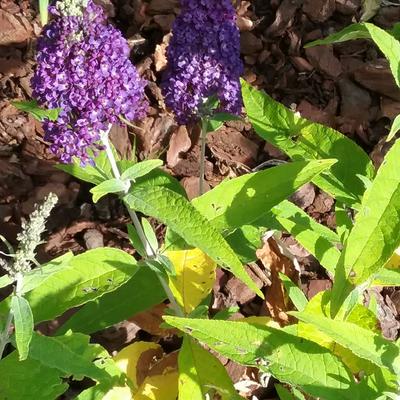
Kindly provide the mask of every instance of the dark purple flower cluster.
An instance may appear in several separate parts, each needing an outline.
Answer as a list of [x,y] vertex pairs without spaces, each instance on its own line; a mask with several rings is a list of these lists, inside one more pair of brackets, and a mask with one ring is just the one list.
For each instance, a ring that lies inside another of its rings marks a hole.
[[87,151],[90,147],[95,149],[101,131],[107,130],[110,124],[119,122],[119,115],[131,121],[143,117],[148,106],[144,96],[145,81],[140,78],[136,69],[129,60],[129,46],[119,31],[107,23],[103,9],[91,0],[75,0],[71,13],[66,12],[68,0],[62,0],[50,9],[53,19],[44,29],[37,46],[37,69],[32,80],[33,96],[42,105],[48,108],[62,108],[58,121],[45,121],[44,126],[47,141],[51,143],[51,150],[65,163],[70,163],[74,156],[79,158],[83,164],[90,160]]
[[242,106],[241,90],[239,79],[243,72],[243,64],[240,58],[240,36],[236,21],[236,15],[231,0],[181,0],[182,9],[174,24],[173,35],[167,52],[168,66],[164,77],[162,86],[165,97],[166,105],[174,111],[178,122],[184,124],[202,117],[202,108],[207,99],[214,96],[219,100],[219,112],[226,112],[234,114],[240,114]]

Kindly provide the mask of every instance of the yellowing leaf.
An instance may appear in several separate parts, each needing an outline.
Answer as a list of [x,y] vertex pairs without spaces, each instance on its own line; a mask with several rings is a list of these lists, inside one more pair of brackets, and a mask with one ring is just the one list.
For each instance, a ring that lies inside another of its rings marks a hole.
[[[372,374],[376,368],[372,363],[355,355],[354,353],[333,341],[331,337],[327,335],[311,324],[299,321],[298,326],[298,336],[311,340],[328,349],[338,356],[342,361],[353,373],[357,373],[363,371],[367,374]],[[357,304],[350,313],[345,320],[372,331],[377,332],[377,320],[374,314],[364,306]],[[304,311],[315,316],[322,316],[327,317],[329,314],[329,304],[330,292],[320,292],[309,301]],[[337,319],[343,319],[343,311],[337,315]]]
[[134,400],[176,400],[178,393],[178,372],[171,368],[166,369],[162,375],[148,376],[144,381],[134,396]]
[[116,364],[130,379],[136,389],[143,380],[150,368],[150,364],[154,359],[162,357],[163,351],[161,346],[155,343],[149,342],[136,342],[121,350],[114,358]]
[[256,316],[249,316],[251,317],[246,317],[235,320],[235,321],[239,322],[243,322],[252,324],[266,326],[275,328],[279,329],[280,327],[279,323],[275,321],[271,318],[270,317]]
[[393,254],[385,266],[386,268],[391,269],[396,269],[400,268],[400,246]]
[[214,284],[216,277],[216,263],[203,252],[199,249],[191,249],[193,250],[175,251],[167,251],[166,254],[174,266],[175,270],[176,276],[170,278],[169,285],[177,301],[183,308],[186,314],[192,312],[210,292]]
[[103,400],[133,400],[133,395],[130,388],[127,386],[123,387],[115,387],[108,392],[103,398]]

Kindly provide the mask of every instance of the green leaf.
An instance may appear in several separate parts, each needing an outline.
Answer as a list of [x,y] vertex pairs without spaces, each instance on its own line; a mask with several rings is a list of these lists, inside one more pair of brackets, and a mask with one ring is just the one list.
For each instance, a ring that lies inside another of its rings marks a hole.
[[298,286],[293,283],[289,277],[282,273],[278,273],[281,280],[284,285],[289,297],[293,303],[296,308],[300,311],[304,310],[308,303],[308,301],[305,295]]
[[29,304],[26,299],[18,295],[16,295],[11,297],[11,310],[14,316],[15,336],[16,343],[19,354],[20,361],[26,360],[29,352],[29,348],[31,341],[33,333],[34,325],[32,311]]
[[[334,340],[322,332],[312,325],[300,321],[297,325],[297,335],[306,339],[311,340],[328,349],[334,354],[338,356],[342,361],[354,374],[359,374],[362,370],[365,375],[370,375],[376,372],[377,367],[369,361],[358,357],[348,349],[343,347]],[[374,313],[363,306],[359,304],[355,304],[348,313],[343,309],[337,319],[342,319],[348,322],[353,323],[372,332],[377,332],[378,321]],[[326,317],[329,313],[329,305],[330,291],[325,291],[317,294],[310,300],[304,312],[311,315]]]
[[93,202],[96,203],[103,197],[108,194],[113,193],[121,193],[125,192],[128,187],[129,187],[126,182],[119,179],[114,178],[106,181],[104,181],[90,190],[93,196]]
[[372,39],[379,48],[389,62],[392,73],[395,80],[398,86],[400,87],[400,42],[394,38],[391,34],[380,28],[370,23],[364,23]]
[[336,201],[335,208],[336,229],[342,243],[346,242],[351,230],[353,227],[353,222],[348,214],[349,210],[344,205]]
[[22,295],[33,290],[52,275],[57,273],[70,265],[70,261],[72,260],[74,256],[72,252],[69,252],[39,267],[32,270],[24,275],[23,283],[20,292]]
[[159,246],[156,234],[153,229],[152,225],[150,223],[147,219],[143,217],[141,220],[144,233],[146,238],[152,249],[156,252],[158,251],[159,247]]
[[355,39],[372,39],[382,52],[389,62],[392,73],[398,86],[400,87],[400,42],[390,33],[370,23],[364,23],[354,24],[347,27],[341,31],[333,34],[323,39],[312,42],[305,46],[309,47],[317,45],[323,45],[342,42]]
[[97,185],[109,178],[99,170],[93,166],[88,164],[84,166],[79,165],[79,161],[75,161],[71,164],[60,164],[56,165],[56,168],[65,172],[83,181],[91,183]]
[[283,386],[279,384],[275,384],[275,388],[279,396],[279,399],[282,400],[295,400],[295,398],[291,392]]
[[222,127],[224,123],[225,122],[230,121],[241,120],[241,118],[235,115],[234,115],[227,113],[216,113],[210,117],[206,120],[207,124],[206,127],[207,133],[216,131]]
[[78,311],[59,329],[58,333],[62,334],[70,330],[90,334],[127,319],[138,313],[149,309],[154,306],[163,302],[167,298],[157,276],[149,268],[141,267],[135,275],[127,282],[114,291],[106,294],[92,302],[87,303]]
[[298,207],[289,201],[285,201],[272,209],[272,213],[275,217],[276,221],[284,230],[289,233],[307,250],[320,262],[322,266],[333,274],[340,256],[340,252],[335,245],[340,242],[338,235],[328,228],[318,223],[314,220],[306,213]]
[[298,386],[311,395],[326,400],[348,399],[353,400],[356,386],[351,375],[338,358],[325,349],[314,343],[288,333],[284,330],[243,322],[224,321],[200,319],[190,319],[165,316],[166,322],[206,344],[213,350],[239,363],[257,367],[264,371],[269,372],[276,378],[283,382]]
[[[105,399],[106,394],[115,387],[122,387],[126,385],[127,380],[124,373],[120,369],[112,358],[108,354],[105,350],[103,354],[99,354],[100,357],[93,363],[98,367],[105,370],[109,374],[109,379],[101,381],[102,382],[83,391],[74,399],[78,400],[101,400]],[[118,398],[115,400],[123,400]]]
[[390,132],[387,138],[387,142],[388,141],[392,140],[397,133],[400,129],[400,115],[398,115],[393,122],[391,127]]
[[400,371],[400,348],[396,344],[385,339],[380,335],[368,329],[364,329],[353,323],[328,318],[307,313],[291,312],[290,314],[307,323],[312,324],[335,341],[335,342],[348,349],[359,357],[370,361],[380,367],[386,368],[399,377]]
[[134,224],[128,224],[127,227],[128,234],[129,240],[133,248],[138,252],[141,257],[145,258],[147,257],[147,253],[145,248],[139,235],[136,229],[133,225]]
[[48,119],[51,121],[56,121],[62,108],[50,109],[44,109],[39,106],[36,100],[32,100],[28,101],[14,101],[10,103],[19,110],[30,113],[35,119],[41,121]]
[[346,27],[342,30],[338,32],[332,34],[325,38],[316,40],[308,43],[303,47],[308,48],[313,47],[321,45],[327,45],[337,43],[345,42],[350,40],[363,39],[370,39],[371,37],[367,29],[366,28],[364,23],[356,23]]
[[62,381],[59,371],[53,368],[48,367],[35,360],[29,359],[22,361],[18,361],[18,353],[15,351],[0,361],[0,399],[5,400],[26,400],[30,399],[51,400],[57,399],[61,395],[67,390],[68,385]]
[[252,225],[244,225],[233,232],[224,237],[241,260],[245,264],[256,261],[257,260],[256,251],[262,247],[262,238],[267,229],[264,227],[260,227]]
[[127,169],[122,173],[121,178],[123,180],[130,180],[135,181],[139,178],[146,175],[155,169],[162,166],[163,162],[162,161],[157,159],[152,159],[154,160],[148,160],[140,162]]
[[184,197],[187,198],[186,192],[182,185],[180,184],[178,180],[171,176],[171,175],[160,169],[155,169],[146,175],[142,177],[137,179],[135,184],[135,188],[160,187],[164,187],[174,192],[179,194]]
[[73,376],[80,380],[84,377],[88,377],[98,381],[110,379],[109,375],[103,370],[96,366],[93,362],[95,357],[91,348],[94,345],[89,345],[90,337],[77,333],[68,332],[65,336],[44,336],[34,333],[29,352],[29,358],[39,361],[44,365],[50,368],[55,368],[67,376]]
[[239,259],[222,236],[206,218],[201,214],[183,197],[165,188],[159,187],[138,188],[135,185],[124,198],[124,201],[133,209],[160,220],[180,236],[184,237],[186,242],[191,245],[200,249],[220,265],[231,272],[239,279],[251,288],[254,292],[263,297],[261,292],[246,272]]
[[202,347],[189,337],[185,335],[182,348],[179,353],[179,400],[203,400],[210,391],[214,390],[218,392],[222,400],[236,400],[243,399],[237,393],[229,376],[225,368],[218,359]]
[[130,279],[137,272],[138,267],[134,258],[121,250],[110,248],[97,248],[76,256],[70,260],[66,266],[53,274],[49,274],[37,287],[25,295],[31,306],[36,323],[53,319],[68,310],[94,300],[108,292],[112,292]]
[[395,287],[400,286],[400,269],[391,269],[383,268],[374,276],[373,285],[376,286],[391,286]]
[[398,168],[398,162],[400,155],[400,141],[397,141],[386,156],[371,187],[365,194],[362,201],[361,209],[355,219],[354,227],[351,231],[341,255],[336,271],[332,297],[332,305],[331,309],[332,315],[336,314],[344,300],[351,291],[355,285],[362,284],[383,267],[400,244],[400,168]]
[[0,278],[0,289],[6,287],[10,285],[15,281],[8,276],[9,275],[5,275],[1,277]]
[[284,200],[269,212],[254,222],[250,225],[244,225],[231,234],[226,237],[227,241],[244,262],[251,262],[256,260],[256,250],[261,247],[261,238],[267,231],[272,230],[288,232],[306,249],[317,258],[324,267],[329,271],[333,273],[341,253],[336,249],[336,244],[340,243],[339,236],[333,231],[317,222],[301,209],[289,201]]
[[282,385],[280,384],[275,384],[275,387],[280,399],[281,400],[305,400],[305,398],[302,393],[295,388],[292,388],[293,393],[287,389]]
[[242,91],[247,114],[255,130],[261,137],[279,148],[294,160],[304,159],[308,160],[319,159],[335,159],[339,161],[328,171],[312,180],[315,184],[338,200],[355,207],[360,203],[364,190],[364,185],[357,175],[362,175],[372,179],[374,172],[374,168],[368,156],[355,142],[333,129],[310,121],[299,116],[263,92],[257,90],[243,81]]
[[[270,209],[288,197],[301,186],[332,166],[337,160],[318,160],[314,161],[302,161],[286,164],[258,172],[244,175],[240,177],[223,182],[212,190],[193,200],[192,205],[211,222],[214,227],[220,231],[227,229],[234,229],[250,223],[258,219]],[[242,211],[245,204],[246,212]]]

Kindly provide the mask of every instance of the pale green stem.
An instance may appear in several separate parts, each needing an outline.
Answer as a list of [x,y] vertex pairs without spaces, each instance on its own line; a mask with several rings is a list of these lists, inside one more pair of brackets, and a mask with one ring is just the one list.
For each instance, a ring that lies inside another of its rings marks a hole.
[[41,25],[44,26],[47,24],[48,20],[48,12],[49,0],[39,0],[39,9],[40,13]]
[[[149,242],[146,237],[142,226],[136,213],[128,204],[124,202],[125,207],[126,207],[140,239],[144,247],[146,254],[148,258],[152,258],[156,257],[156,253]],[[108,131],[103,131],[100,136],[103,144],[115,178],[120,180],[121,175],[112,150],[109,139],[109,135],[110,127]],[[184,316],[181,308],[178,304],[172,292],[167,283],[161,275],[157,274],[161,284],[171,304],[171,306],[175,311],[178,316]],[[128,186],[127,191],[130,190]]]
[[203,119],[201,125],[200,143],[201,141],[200,161],[199,184],[199,196],[200,196],[204,193],[205,173],[205,158],[206,144],[207,128],[208,121],[205,119]]

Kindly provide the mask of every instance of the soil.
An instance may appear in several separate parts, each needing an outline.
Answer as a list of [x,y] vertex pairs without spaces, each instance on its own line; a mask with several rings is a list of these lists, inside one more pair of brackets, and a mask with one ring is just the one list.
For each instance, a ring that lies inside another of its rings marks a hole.
[[[386,61],[372,43],[360,40],[333,46],[321,46],[305,50],[303,44],[321,38],[358,20],[361,14],[361,0],[236,0],[241,36],[242,55],[245,62],[245,79],[253,85],[265,90],[277,100],[299,112],[303,116],[335,128],[361,145],[378,167],[388,149],[385,140],[390,122],[400,111],[400,91],[395,84]],[[40,124],[10,104],[12,100],[29,99],[31,95],[30,80],[35,66],[34,57],[35,43],[41,29],[36,0],[0,0],[0,233],[14,245],[22,221],[49,192],[57,193],[61,201],[48,222],[47,241],[39,249],[38,261],[44,262],[69,250],[78,253],[100,245],[117,247],[133,253],[124,230],[127,219],[122,206],[111,196],[94,205],[89,198],[89,186],[74,179],[54,168],[56,161],[48,152]],[[179,179],[191,198],[197,196],[199,144],[197,127],[179,127],[165,107],[159,86],[161,74],[166,65],[165,52],[174,18],[179,11],[179,0],[98,0],[105,7],[112,22],[122,30],[132,47],[132,60],[149,83],[147,93],[151,106],[148,116],[135,127],[113,127],[113,143],[122,155],[132,155],[135,149],[139,160],[157,156],[165,160],[167,170]],[[266,161],[287,160],[281,152],[255,135],[249,123],[234,121],[208,137],[206,175],[208,186],[212,188],[227,177],[234,177],[253,170]],[[214,289],[214,310],[233,305],[240,305],[240,315],[274,315],[281,324],[287,323],[287,303],[273,269],[269,280],[265,280],[265,272],[273,263],[265,247],[260,252],[260,262],[250,270],[259,286],[276,294],[275,300],[262,304],[234,278],[221,271]],[[295,257],[295,261],[285,258],[283,266],[300,275],[302,286],[308,298],[331,286],[330,280],[316,260],[290,237],[284,237],[282,241]],[[309,183],[296,194],[294,201],[318,221],[334,229],[334,200]],[[153,311],[143,318],[148,322],[140,326],[131,321],[96,335],[96,339],[112,351],[138,338],[143,331],[152,337],[151,327],[159,310]],[[398,289],[381,289],[376,292],[382,312],[381,324],[385,335],[393,340],[398,338],[400,329],[400,297]],[[262,389],[254,372],[224,360],[229,372],[236,382],[246,376],[255,382],[248,395],[256,394],[260,400],[274,397],[269,385]],[[382,6],[372,22],[387,29],[400,19],[400,6]],[[267,242],[266,246],[275,257],[283,257],[276,245]],[[123,343],[119,334],[121,328],[125,330]]]

